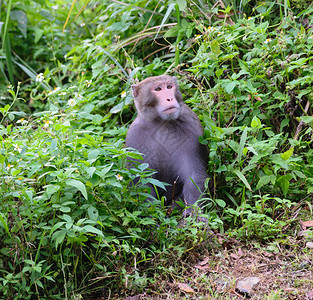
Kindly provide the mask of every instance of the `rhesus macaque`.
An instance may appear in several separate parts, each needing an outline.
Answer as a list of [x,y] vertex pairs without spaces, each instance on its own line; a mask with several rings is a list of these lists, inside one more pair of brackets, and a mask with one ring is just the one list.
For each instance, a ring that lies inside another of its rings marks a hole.
[[[144,80],[138,84],[132,86],[133,95],[137,112],[137,117],[131,125],[128,131],[126,139],[126,147],[130,147],[134,148],[143,154],[143,162],[148,163],[151,169],[155,169],[158,172],[153,177],[163,182],[170,184],[165,191],[158,189],[158,195],[166,197],[166,205],[181,198],[187,206],[193,205],[200,197],[204,190],[204,181],[208,177],[206,170],[208,155],[207,147],[203,145],[199,142],[199,138],[203,133],[203,129],[197,116],[183,101],[182,96],[175,78],[167,75],[160,75],[162,76],[151,77]],[[151,194],[154,198],[157,195],[154,187],[151,187]],[[190,208],[184,211],[184,216],[188,216],[191,212]],[[131,167],[132,163],[130,162],[127,167]]]

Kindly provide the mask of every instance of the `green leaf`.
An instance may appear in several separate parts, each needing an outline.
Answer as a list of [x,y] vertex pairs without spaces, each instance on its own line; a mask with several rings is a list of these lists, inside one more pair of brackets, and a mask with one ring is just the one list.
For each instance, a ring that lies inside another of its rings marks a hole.
[[95,172],[96,170],[96,168],[94,167],[86,167],[85,170],[89,176],[91,178]]
[[270,182],[271,180],[271,176],[273,175],[267,176],[269,175],[264,175],[266,176],[263,176],[260,178],[256,187],[256,189],[259,189]]
[[178,5],[180,11],[184,11],[187,6],[187,1],[185,0],[176,0],[175,3],[176,4]]
[[63,241],[65,237],[67,230],[60,230],[62,231],[55,232],[52,236],[52,240],[55,240],[55,247],[57,248],[59,244],[61,244]]
[[34,27],[35,35],[35,43],[37,43],[42,36],[44,32],[45,31],[37,27],[35,29]]
[[211,48],[212,53],[217,57],[221,52],[219,42],[218,44],[217,40],[213,40],[210,46]]
[[57,139],[53,139],[50,145],[50,148],[51,152],[55,150],[56,148],[57,150]]
[[88,160],[94,160],[100,155],[100,151],[97,149],[93,149],[95,150],[90,150],[88,153]]
[[222,69],[218,69],[218,71],[217,69],[215,73],[217,77],[219,77],[223,74],[223,70]]
[[151,184],[161,188],[165,190],[166,190],[166,189],[163,183],[160,181],[156,179],[150,178],[146,178],[146,182],[147,182]]
[[44,288],[42,282],[38,279],[37,278],[36,283],[39,287],[43,289]]
[[97,170],[95,173],[102,178],[104,178],[107,173],[109,172],[113,165],[113,163],[111,164],[106,166],[101,169],[102,170]]
[[64,225],[66,222],[62,222],[64,221],[60,222],[59,222],[55,224],[52,228],[50,232],[50,237],[52,233]]
[[88,200],[88,197],[85,185],[80,181],[75,179],[70,179],[65,182],[67,183],[65,184],[70,185],[76,188],[82,193],[86,200],[87,198]]
[[96,221],[98,218],[98,211],[95,207],[91,206],[87,209],[87,210],[89,218],[92,220]]
[[[14,84],[14,80],[13,69],[14,71],[12,60],[11,51],[11,47],[10,43],[9,36],[4,33],[3,42],[3,46],[5,53],[7,68],[8,73],[9,75],[10,81],[12,85]],[[12,94],[10,90],[9,92]]]
[[238,162],[241,162],[241,158],[243,153],[244,147],[246,143],[247,137],[247,128],[246,126],[242,134],[240,141],[238,152]]
[[120,112],[124,107],[125,105],[124,101],[122,101],[116,105],[112,108],[110,109],[110,113],[113,114]]
[[299,118],[304,122],[312,125],[313,123],[313,117],[311,116],[303,116]]
[[18,175],[21,171],[23,169],[19,168],[17,169],[12,171],[12,176],[14,176]]
[[9,112],[8,117],[10,120],[11,121],[15,120],[14,119],[14,114],[10,113]]
[[280,155],[280,156],[283,160],[287,160],[292,156],[294,151],[294,147],[290,147],[290,149]]
[[225,91],[229,94],[231,93],[236,86],[237,85],[237,81],[231,81],[227,83],[225,87]]
[[45,186],[46,188],[46,193],[50,196],[58,192],[60,188],[60,186],[56,184],[52,184]]
[[[15,64],[19,66],[31,79],[36,80],[36,75],[37,77],[36,73],[34,73],[31,69],[27,67],[22,64],[19,63],[15,61]],[[49,87],[45,84],[42,85],[46,88],[47,88]]]
[[61,212],[65,213],[69,213],[71,211],[70,207],[66,206],[61,206],[60,209]]
[[295,170],[293,172],[299,177],[304,179],[307,178],[306,175],[299,171]]
[[157,225],[155,220],[151,218],[145,218],[143,219],[139,222],[143,225]]
[[226,202],[224,200],[220,199],[216,199],[215,201],[218,206],[222,208],[225,208],[226,206]]
[[157,37],[160,30],[170,16],[172,12],[172,11],[175,7],[176,3],[170,3],[168,6],[167,10],[162,20],[158,30],[155,37]]
[[243,174],[238,170],[235,170],[233,171],[245,185],[251,192],[252,190],[248,182]]
[[219,173],[227,171],[227,167],[224,165],[222,165],[214,172]]
[[18,23],[18,27],[25,39],[26,39],[27,35],[27,17],[25,12],[21,10],[14,10],[10,12],[10,17],[12,20],[16,20]]
[[5,217],[1,212],[0,214],[0,221],[5,230],[10,237],[11,237],[11,234],[8,226],[7,221]]
[[289,180],[285,178],[282,178],[279,182],[284,195],[286,197],[288,192],[289,186]]
[[101,235],[99,236],[104,237],[103,232],[96,228],[90,225],[87,225],[82,228],[82,229],[84,232],[93,233],[97,235]]
[[251,122],[251,127],[254,128],[261,128],[261,123],[260,119],[256,116],[254,116]]

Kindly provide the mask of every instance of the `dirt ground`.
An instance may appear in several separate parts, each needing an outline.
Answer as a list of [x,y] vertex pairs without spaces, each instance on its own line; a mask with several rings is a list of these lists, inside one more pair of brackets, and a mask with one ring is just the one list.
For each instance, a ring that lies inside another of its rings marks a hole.
[[[310,300],[313,299],[313,250],[303,237],[296,239],[288,238],[273,242],[267,245],[260,245],[256,243],[249,243],[249,245],[241,245],[235,239],[224,241],[222,237],[218,237],[225,249],[217,252],[212,251],[203,255],[200,255],[196,263],[186,265],[181,269],[185,270],[180,277],[172,281],[162,281],[152,287],[148,293],[120,298],[127,300],[152,299],[242,299],[306,299]],[[248,277],[257,277],[259,281],[248,293],[240,291],[237,286],[239,281]]]

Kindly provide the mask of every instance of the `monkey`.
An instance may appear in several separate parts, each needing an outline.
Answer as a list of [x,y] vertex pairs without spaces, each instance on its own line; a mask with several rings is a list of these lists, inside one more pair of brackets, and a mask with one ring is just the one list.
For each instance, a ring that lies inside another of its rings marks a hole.
[[[161,76],[150,77],[145,79],[139,83],[131,86],[133,94],[135,106],[137,111],[137,116],[130,126],[126,136],[126,147],[135,149],[143,154],[143,162],[148,163],[150,168],[157,172],[152,176],[160,181],[169,184],[165,191],[151,186],[151,197],[165,196],[165,205],[169,205],[179,199],[183,200],[188,208],[184,210],[183,215],[185,217],[189,216],[193,211],[191,207],[204,193],[204,183],[208,176],[206,169],[208,160],[208,151],[207,147],[199,142],[199,137],[203,135],[203,128],[197,115],[184,103],[176,78],[168,75],[159,75]],[[127,167],[130,168],[134,162],[127,162]]]

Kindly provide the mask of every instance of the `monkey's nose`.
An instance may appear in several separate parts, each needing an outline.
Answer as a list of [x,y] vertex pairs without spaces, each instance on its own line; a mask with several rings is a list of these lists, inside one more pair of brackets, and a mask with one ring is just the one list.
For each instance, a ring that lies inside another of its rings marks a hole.
[[167,101],[172,101],[174,99],[172,98],[167,98]]

